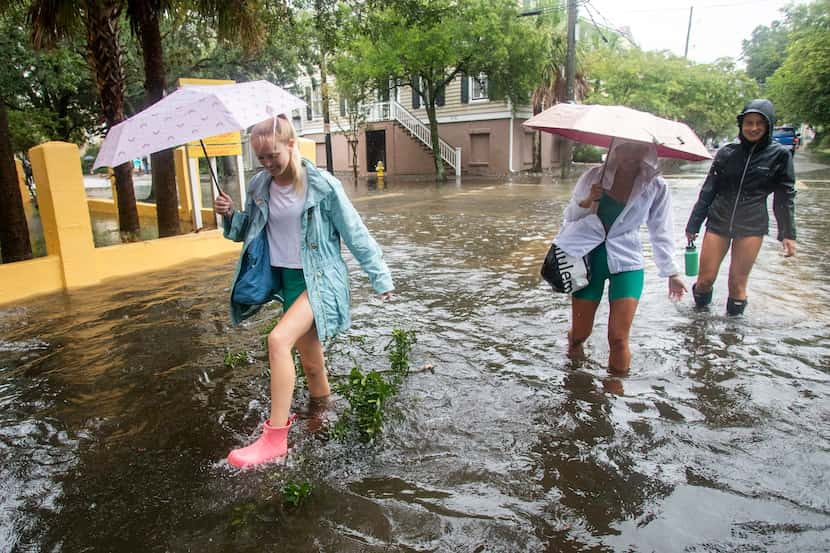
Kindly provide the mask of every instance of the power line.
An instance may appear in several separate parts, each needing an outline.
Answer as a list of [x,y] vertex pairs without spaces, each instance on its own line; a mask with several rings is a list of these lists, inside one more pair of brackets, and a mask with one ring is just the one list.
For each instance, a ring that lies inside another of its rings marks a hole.
[[[694,5],[698,8],[708,9],[711,8],[727,8],[751,5],[756,6],[764,3],[768,4],[773,3],[781,4],[781,7],[784,8],[790,5],[791,1],[773,0],[744,0],[729,2],[722,2],[709,4],[695,0]],[[674,11],[687,11],[692,2],[690,1],[688,6],[676,6],[668,7],[660,5],[650,8],[627,9],[625,13],[648,13]]]
[[[614,26],[607,17],[604,16],[596,7],[591,4],[590,0],[584,0],[584,6],[595,27],[598,31],[600,26],[606,29],[606,31],[611,31],[627,40],[633,47],[637,48],[641,47],[634,40],[629,31],[626,31],[621,28]],[[595,12],[597,16],[606,22],[605,24],[598,24],[594,19],[591,10]],[[602,38],[607,42],[604,37]]]

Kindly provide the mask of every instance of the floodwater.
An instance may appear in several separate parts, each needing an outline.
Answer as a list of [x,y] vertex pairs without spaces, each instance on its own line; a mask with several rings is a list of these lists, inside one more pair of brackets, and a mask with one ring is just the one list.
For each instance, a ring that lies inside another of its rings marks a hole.
[[[632,333],[633,367],[627,378],[613,378],[605,371],[607,302],[600,307],[585,361],[573,363],[564,357],[569,316],[568,299],[552,293],[538,275],[540,261],[559,224],[570,186],[549,178],[513,177],[509,182],[465,182],[461,186],[413,184],[354,191],[355,204],[384,251],[398,287],[393,302],[375,300],[365,278],[352,263],[354,326],[330,347],[329,368],[336,382],[357,363],[365,370],[388,368],[386,347],[393,327],[416,330],[418,341],[411,355],[414,370],[388,407],[383,436],[372,445],[329,439],[325,428],[345,411],[345,400],[335,397],[326,410],[314,409],[302,388],[294,396],[299,418],[290,435],[290,452],[284,462],[253,470],[235,471],[224,460],[229,450],[249,441],[268,413],[268,378],[260,328],[280,313],[275,305],[239,329],[228,326],[227,299],[232,257],[0,308],[0,552],[384,552],[827,551],[830,547],[830,327],[827,241],[830,236],[830,183],[810,173],[798,196],[799,250],[796,258],[783,259],[777,241],[766,240],[751,278],[748,312],[742,319],[725,318],[725,277],[718,281],[713,309],[703,314],[692,309],[690,298],[673,305],[647,251],[646,286]],[[706,165],[671,171],[679,262],[683,227]],[[310,481],[312,493],[298,508],[285,507],[281,492],[283,484]],[[226,352],[252,351],[251,363],[232,369],[223,364]]]

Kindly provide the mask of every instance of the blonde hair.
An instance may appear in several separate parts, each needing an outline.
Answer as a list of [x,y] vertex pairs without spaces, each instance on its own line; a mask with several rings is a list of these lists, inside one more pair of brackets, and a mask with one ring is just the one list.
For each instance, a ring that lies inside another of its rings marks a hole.
[[274,145],[278,142],[287,145],[293,140],[294,146],[290,151],[291,158],[286,169],[289,173],[290,179],[293,184],[295,194],[301,195],[303,191],[303,170],[296,132],[292,124],[283,113],[255,124],[251,131],[251,145],[257,150],[265,146],[269,141]]

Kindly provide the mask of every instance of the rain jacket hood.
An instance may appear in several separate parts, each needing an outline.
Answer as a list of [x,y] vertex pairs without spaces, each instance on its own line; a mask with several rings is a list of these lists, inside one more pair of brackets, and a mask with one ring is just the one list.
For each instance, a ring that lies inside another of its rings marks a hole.
[[775,117],[774,106],[772,102],[766,99],[755,99],[750,101],[745,105],[743,110],[737,115],[738,135],[741,143],[748,144],[752,144],[742,135],[741,127],[744,116],[749,113],[759,113],[766,119],[768,128],[767,133],[764,139],[760,141],[762,146],[772,141],[773,132],[775,121]]

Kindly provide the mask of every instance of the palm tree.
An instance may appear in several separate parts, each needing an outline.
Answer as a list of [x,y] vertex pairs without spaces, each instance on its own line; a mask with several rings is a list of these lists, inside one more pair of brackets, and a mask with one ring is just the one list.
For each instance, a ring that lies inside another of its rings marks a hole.
[[[144,66],[146,107],[162,99],[166,92],[166,76],[160,22],[161,17],[172,9],[174,3],[170,0],[127,0],[127,17],[141,47]],[[247,0],[222,1],[200,0],[193,6],[199,16],[214,23],[219,38],[239,38],[250,49],[256,49],[262,44],[264,36],[263,18],[259,16],[263,7],[259,2]],[[173,155],[172,150],[165,150],[151,155],[152,175],[152,188],[156,201],[159,237],[179,234],[178,202]]]
[[2,250],[2,261],[6,263],[32,258],[31,244],[20,191],[16,176],[16,167],[14,162],[10,137],[8,117],[5,102],[0,97],[0,250]]
[[[96,82],[102,109],[107,124],[110,128],[125,119],[124,102],[123,70],[119,43],[121,4],[118,0],[82,0],[78,2],[63,0],[34,0],[29,7],[29,19],[31,23],[33,43],[39,48],[53,47],[60,38],[68,36],[80,26],[85,30],[88,60]],[[114,168],[116,182],[119,222],[119,228],[124,238],[133,238],[140,230],[132,178],[131,163],[125,163]]]
[[[127,14],[133,32],[138,39],[141,48],[144,65],[145,81],[144,85],[146,105],[151,105],[164,97],[166,90],[166,76],[160,27],[160,18],[168,3],[163,0],[128,0],[127,5]],[[172,150],[168,149],[151,155],[152,177],[152,194],[156,202],[158,230],[160,237],[176,235],[180,233],[177,189],[175,179],[175,164]]]
[[[543,69],[540,82],[533,91],[531,97],[532,110],[535,115],[556,104],[567,100],[566,79],[565,75],[566,43],[565,37],[554,32],[552,36],[550,53],[547,57]],[[541,172],[541,131],[535,131],[534,136],[533,171]],[[574,90],[574,98],[578,100],[585,97],[587,90],[587,83],[582,72],[578,71],[575,77]]]
[[[32,257],[31,244],[17,176],[9,125],[7,105],[9,90],[3,89],[0,93],[0,251],[4,263],[28,259]],[[0,10],[5,18],[11,7],[7,0],[0,0]]]

